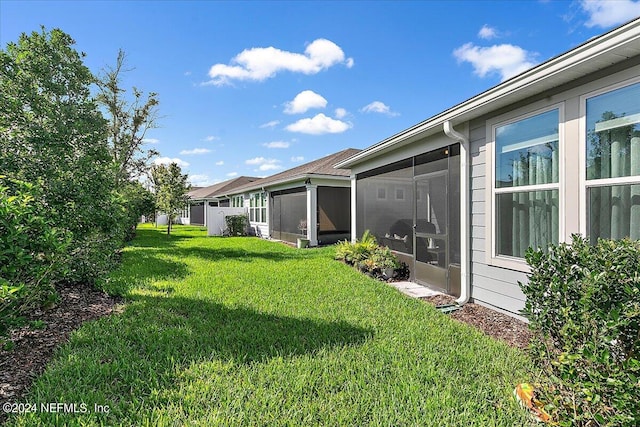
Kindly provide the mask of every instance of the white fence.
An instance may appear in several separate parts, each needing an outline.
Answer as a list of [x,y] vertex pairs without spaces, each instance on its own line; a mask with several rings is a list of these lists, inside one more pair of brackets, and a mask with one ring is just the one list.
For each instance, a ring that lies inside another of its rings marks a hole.
[[215,207],[206,205],[207,227],[209,237],[210,236],[221,236],[226,228],[227,228],[225,218],[231,215],[247,215],[247,209],[239,207]]

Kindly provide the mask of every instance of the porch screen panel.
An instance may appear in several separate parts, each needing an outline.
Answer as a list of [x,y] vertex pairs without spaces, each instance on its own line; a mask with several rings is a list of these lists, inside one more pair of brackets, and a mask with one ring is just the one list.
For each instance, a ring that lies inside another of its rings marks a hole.
[[555,109],[501,126],[495,128],[495,154],[496,164],[494,189],[495,195],[495,254],[523,258],[528,247],[547,249],[548,243],[559,243],[559,110]]
[[377,239],[379,243],[389,246],[393,250],[409,254],[413,254],[413,203],[414,199],[413,188],[413,159],[408,159],[357,176],[356,188],[357,218],[357,236],[361,237],[365,230],[369,230]]
[[318,217],[319,227],[318,231],[321,233],[330,232],[340,232],[349,233],[351,226],[350,192],[350,188],[322,187],[318,187],[317,191],[318,203]]
[[274,201],[273,229],[275,234],[279,234],[282,240],[293,241],[298,237],[302,237],[306,236],[306,224],[307,212],[306,189],[303,188],[285,192],[275,193],[273,197]]
[[626,237],[636,240],[640,238],[640,82],[587,99],[586,130],[587,139],[586,170],[588,232],[591,242],[595,243],[598,238],[620,239]]

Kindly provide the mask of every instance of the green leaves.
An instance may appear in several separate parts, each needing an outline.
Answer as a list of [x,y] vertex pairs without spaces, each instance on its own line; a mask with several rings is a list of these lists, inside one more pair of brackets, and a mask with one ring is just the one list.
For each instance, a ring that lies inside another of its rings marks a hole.
[[168,226],[167,233],[170,234],[172,220],[187,204],[188,200],[186,194],[191,186],[188,183],[188,176],[182,173],[180,168],[175,162],[168,165],[156,165],[152,167],[151,172],[156,198],[156,205],[158,209],[168,215]]
[[519,284],[527,299],[523,312],[530,322],[531,328],[538,333],[538,340],[532,347],[533,358],[544,368],[548,379],[545,385],[546,399],[556,407],[556,416],[561,425],[566,422],[572,425],[588,425],[595,420],[602,425],[633,426],[639,423],[640,405],[637,393],[637,380],[640,370],[637,353],[640,343],[640,242],[627,239],[618,241],[600,240],[594,246],[578,235],[573,235],[571,244],[552,245],[547,252],[529,250],[526,256],[532,271],[527,285]]

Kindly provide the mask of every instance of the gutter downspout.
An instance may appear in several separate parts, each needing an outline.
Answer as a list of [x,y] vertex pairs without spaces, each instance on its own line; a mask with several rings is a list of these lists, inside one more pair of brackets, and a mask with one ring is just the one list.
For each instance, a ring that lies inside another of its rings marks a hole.
[[445,134],[450,138],[460,143],[460,196],[461,230],[460,234],[461,244],[460,248],[461,254],[461,296],[456,300],[456,304],[463,305],[468,302],[470,298],[471,288],[470,276],[469,272],[470,260],[470,223],[469,184],[469,167],[470,163],[469,158],[470,153],[469,138],[463,134],[454,130],[451,121],[447,120],[443,124]]

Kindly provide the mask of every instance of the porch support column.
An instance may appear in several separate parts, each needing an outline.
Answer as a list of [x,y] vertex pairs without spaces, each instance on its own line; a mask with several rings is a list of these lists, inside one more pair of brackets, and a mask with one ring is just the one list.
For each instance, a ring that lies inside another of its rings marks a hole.
[[318,246],[317,231],[317,225],[318,221],[317,214],[317,185],[308,184],[306,185],[307,203],[307,237],[310,246]]
[[356,205],[357,201],[356,194],[356,175],[351,175],[351,189],[350,194],[351,202],[350,200],[351,206],[351,242],[355,243],[357,239],[357,234]]

